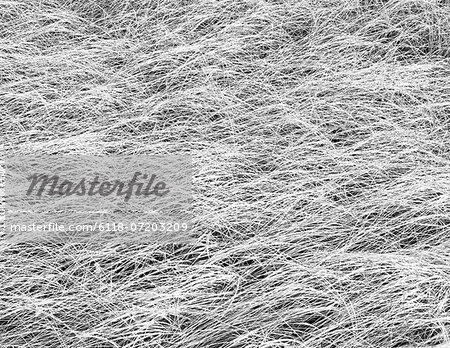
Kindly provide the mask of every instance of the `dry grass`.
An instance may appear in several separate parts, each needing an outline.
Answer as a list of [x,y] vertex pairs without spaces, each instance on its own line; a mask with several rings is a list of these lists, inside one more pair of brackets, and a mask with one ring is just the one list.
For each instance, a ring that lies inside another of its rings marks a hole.
[[268,1],[24,0],[0,0],[0,111],[5,147],[22,152],[38,151],[57,154],[177,154],[189,152],[194,156],[194,178],[197,242],[193,245],[137,245],[133,247],[74,245],[0,245],[0,347],[175,347],[183,348],[254,347],[426,347],[450,341],[450,203],[450,136],[450,5],[443,1],[407,0]]

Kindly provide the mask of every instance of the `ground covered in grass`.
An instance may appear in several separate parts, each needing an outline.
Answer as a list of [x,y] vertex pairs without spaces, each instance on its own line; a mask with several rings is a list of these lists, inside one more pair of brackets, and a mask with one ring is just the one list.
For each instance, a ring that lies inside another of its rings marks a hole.
[[59,154],[192,154],[194,161],[194,195],[196,243],[189,245],[146,245],[94,247],[90,245],[0,245],[0,347],[177,347],[181,348],[260,347],[388,347],[432,346],[449,340],[450,316],[450,137],[450,5],[444,1],[424,0],[249,1],[239,0],[208,1],[90,0],[0,0],[0,116],[5,150]]

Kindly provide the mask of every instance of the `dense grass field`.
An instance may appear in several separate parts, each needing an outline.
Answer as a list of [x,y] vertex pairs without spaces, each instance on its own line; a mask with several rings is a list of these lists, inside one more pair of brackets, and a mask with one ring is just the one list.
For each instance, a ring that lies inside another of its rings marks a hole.
[[56,154],[191,154],[194,159],[194,219],[195,243],[187,244],[91,245],[20,245],[0,244],[0,347],[162,347],[187,348],[288,347],[385,348],[430,347],[450,341],[450,2],[431,0],[325,0],[321,1],[205,0],[0,0],[0,112],[4,152]]

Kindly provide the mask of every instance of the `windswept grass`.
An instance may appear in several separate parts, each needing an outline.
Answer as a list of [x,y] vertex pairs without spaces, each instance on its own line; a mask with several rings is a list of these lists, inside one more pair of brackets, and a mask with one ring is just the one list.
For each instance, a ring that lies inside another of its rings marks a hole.
[[77,245],[0,245],[0,347],[177,347],[181,348],[290,347],[426,347],[450,341],[450,139],[450,5],[446,1],[424,0],[249,1],[239,0],[210,1],[88,0],[0,0],[0,111],[5,150],[59,154],[170,154],[191,153],[194,157],[195,230],[198,238],[194,245],[137,245],[132,247]]

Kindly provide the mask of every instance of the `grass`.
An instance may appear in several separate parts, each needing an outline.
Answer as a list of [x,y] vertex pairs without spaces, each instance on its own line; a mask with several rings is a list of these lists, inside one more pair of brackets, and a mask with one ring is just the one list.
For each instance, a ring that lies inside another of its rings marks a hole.
[[450,165],[450,5],[446,1],[418,0],[216,1],[82,0],[0,0],[0,111],[5,150],[59,154],[192,154],[194,158],[195,230],[198,236],[194,245],[136,245],[131,247],[79,245],[0,245],[0,347],[150,347],[208,348],[255,347],[429,347],[450,341],[450,207],[449,203]]

